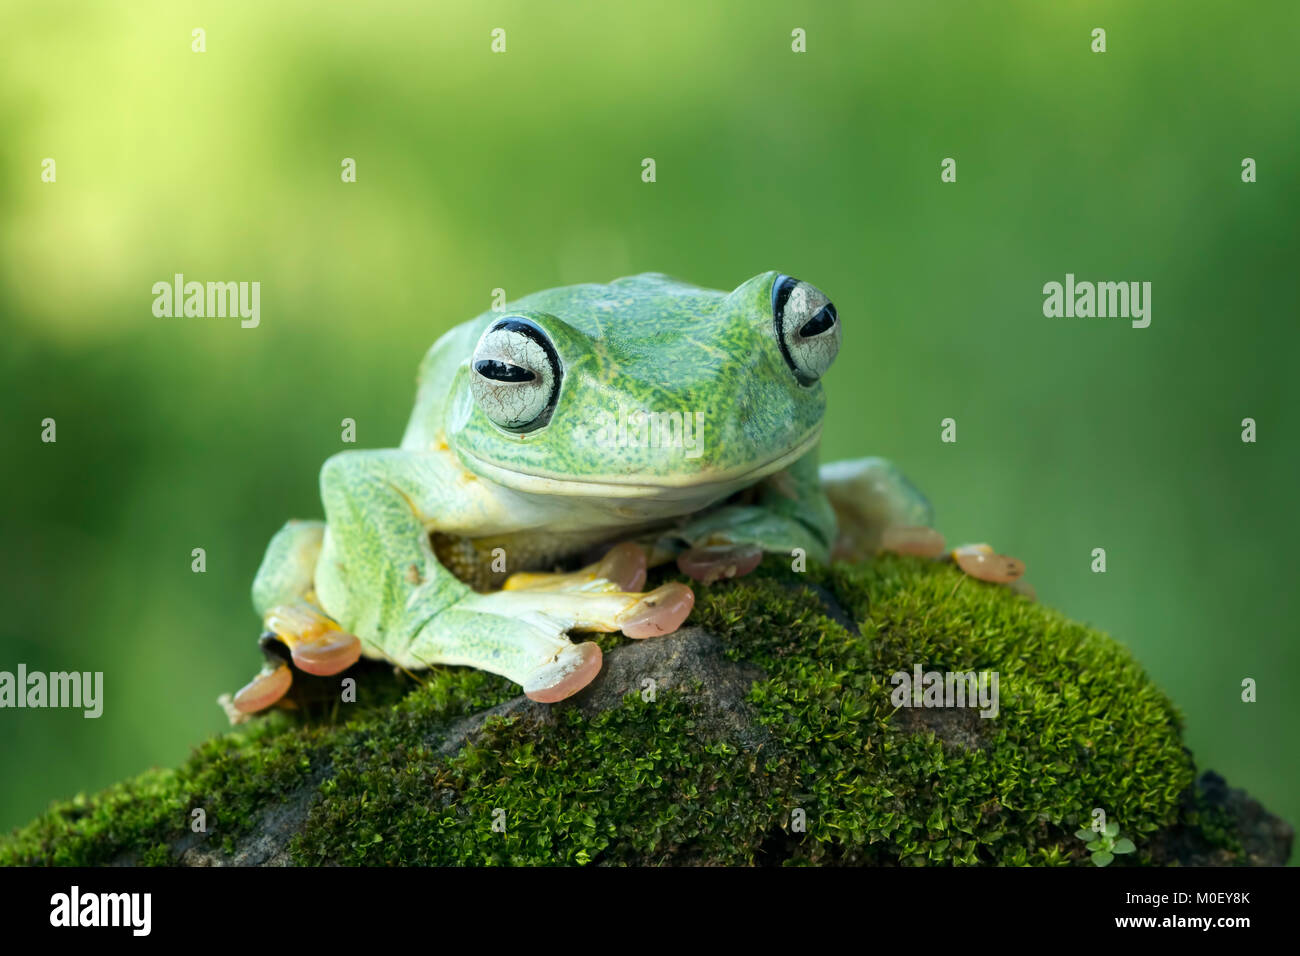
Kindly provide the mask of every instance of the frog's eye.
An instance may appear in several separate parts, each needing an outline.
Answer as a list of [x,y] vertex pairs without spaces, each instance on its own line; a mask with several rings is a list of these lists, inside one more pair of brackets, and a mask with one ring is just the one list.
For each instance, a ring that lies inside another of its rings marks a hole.
[[772,289],[772,300],[775,335],[783,357],[801,384],[810,386],[821,377],[833,361],[838,351],[841,335],[837,312],[834,306],[824,294],[811,285],[788,276],[778,275]]
[[486,330],[475,348],[471,359],[470,388],[475,402],[494,423],[510,431],[525,432],[540,427],[548,422],[558,396],[562,370],[556,350],[548,337],[539,327],[521,318],[512,317],[497,321]]

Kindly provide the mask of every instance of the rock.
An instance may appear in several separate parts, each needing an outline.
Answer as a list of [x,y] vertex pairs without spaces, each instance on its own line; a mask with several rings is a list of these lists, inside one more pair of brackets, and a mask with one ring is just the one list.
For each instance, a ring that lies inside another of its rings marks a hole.
[[[1119,644],[1002,588],[965,579],[951,566],[911,557],[793,574],[772,561],[747,578],[700,587],[691,625],[670,636],[637,641],[605,635],[605,671],[582,693],[558,705],[535,704],[502,678],[457,668],[435,668],[418,685],[378,664],[354,668],[362,701],[333,723],[335,683],[318,685],[329,707],[304,699],[302,717],[279,715],[204,743],[183,769],[154,773],[60,805],[0,843],[0,863],[219,865],[503,863],[757,864],[1092,863],[1075,832],[1099,805],[1138,849],[1111,865],[1280,865],[1290,857],[1292,829],[1213,773],[1197,776],[1174,709]],[[891,676],[914,669],[1001,673],[999,714],[983,719],[973,707],[897,707]],[[206,833],[188,827],[195,807],[206,813]]]
[[1188,804],[1195,805],[1199,799],[1205,806],[1222,810],[1241,842],[1241,851],[1236,853],[1212,844],[1199,828],[1187,826],[1176,827],[1162,833],[1151,848],[1154,862],[1167,865],[1202,866],[1224,866],[1238,864],[1257,866],[1284,866],[1287,862],[1294,842],[1294,830],[1289,824],[1268,812],[1243,790],[1229,788],[1224,778],[1211,771],[1206,771],[1197,779],[1195,792],[1189,796]]

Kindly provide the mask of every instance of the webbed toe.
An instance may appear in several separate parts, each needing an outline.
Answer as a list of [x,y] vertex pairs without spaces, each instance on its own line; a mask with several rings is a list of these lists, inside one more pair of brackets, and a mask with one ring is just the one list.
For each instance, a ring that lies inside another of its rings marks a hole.
[[541,703],[555,703],[573,695],[588,685],[601,670],[603,657],[600,647],[594,641],[564,647],[553,660],[540,667],[524,681],[523,687],[526,697]]
[[619,626],[625,636],[638,639],[660,636],[675,632],[689,615],[694,605],[694,592],[682,582],[670,582],[646,594],[643,598],[620,615],[618,619]]
[[764,552],[760,546],[746,544],[742,545],[714,545],[694,547],[682,552],[677,558],[678,569],[693,580],[708,584],[722,579],[738,577],[748,574],[757,568],[762,560]]

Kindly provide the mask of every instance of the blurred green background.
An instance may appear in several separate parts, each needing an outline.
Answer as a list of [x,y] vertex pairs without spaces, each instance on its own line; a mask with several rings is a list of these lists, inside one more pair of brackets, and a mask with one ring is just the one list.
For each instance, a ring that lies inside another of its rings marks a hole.
[[[3,547],[0,551],[0,669],[104,670],[106,710],[97,722],[68,711],[0,711],[0,826],[19,824],[57,798],[184,758],[192,744],[226,725],[213,699],[244,684],[260,663],[248,588],[268,538],[287,517],[318,517],[317,468],[340,445],[340,419],[357,420],[359,448],[395,445],[411,405],[417,360],[441,331],[488,308],[494,287],[510,295],[653,269],[722,289],[772,267],[814,282],[836,301],[847,332],[831,374],[823,458],[888,455],[931,495],[949,541],[984,540],[1026,560],[1041,600],[1127,644],[1184,711],[1195,757],[1293,822],[1300,822],[1294,558],[1297,537],[1297,175],[1296,3],[1179,2],[715,3],[47,3],[0,11],[0,269]],[[1043,318],[1041,287],[1069,271],[1083,279],[1152,281],[1152,326],[1137,331],[1121,320]],[[151,286],[178,271],[193,279],[261,281],[261,327],[241,330],[236,319],[155,319]],[[1092,548],[1107,548],[1109,573],[1090,573]],[[940,420],[957,419],[958,443],[940,443]],[[1259,681],[1258,703],[1240,702],[1242,678]],[[40,442],[42,418],[57,419],[58,444]],[[1245,416],[1258,420],[1259,443],[1240,442]],[[358,183],[340,182],[342,158],[357,159]],[[957,159],[958,182],[940,183],[942,158]],[[507,53],[489,52],[492,28],[507,30]],[[57,184],[40,182],[42,158],[57,160]],[[1096,26],[1108,30],[1108,53],[1089,51]],[[1240,163],[1257,159],[1259,182],[1242,184]],[[808,53],[791,53],[792,28],[806,29]],[[189,570],[194,547],[207,549],[207,574]],[[206,28],[207,53],[191,53],[192,28]],[[657,160],[657,183],[641,182],[642,158]]]

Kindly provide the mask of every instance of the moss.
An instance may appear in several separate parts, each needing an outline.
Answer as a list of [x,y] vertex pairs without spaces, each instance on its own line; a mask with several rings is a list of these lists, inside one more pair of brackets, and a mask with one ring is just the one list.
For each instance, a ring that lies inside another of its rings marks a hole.
[[[1008,591],[969,580],[948,565],[893,557],[863,566],[838,565],[795,574],[774,558],[747,579],[700,588],[693,622],[716,634],[728,658],[762,668],[747,697],[757,735],[742,741],[717,732],[704,695],[675,690],[648,701],[629,693],[622,705],[590,716],[570,705],[491,718],[465,744],[440,750],[454,721],[511,699],[518,689],[501,678],[462,669],[436,668],[413,685],[410,678],[372,667],[360,679],[363,703],[307,719],[278,716],[207,742],[179,770],[150,773],[91,797],[62,803],[0,843],[0,863],[171,863],[190,842],[190,811],[201,806],[208,813],[208,840],[232,849],[276,802],[307,793],[310,806],[288,849],[296,862],[353,864],[702,863],[1004,864],[1091,865],[1082,843],[1071,835],[1101,806],[1139,849],[1116,866],[1151,862],[1143,842],[1171,827],[1201,825],[1215,846],[1233,846],[1231,826],[1188,799],[1195,768],[1180,740],[1180,716],[1125,649],[1107,637]],[[959,734],[892,705],[890,674],[922,669],[999,672],[1000,712],[992,719],[971,718]]]

